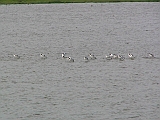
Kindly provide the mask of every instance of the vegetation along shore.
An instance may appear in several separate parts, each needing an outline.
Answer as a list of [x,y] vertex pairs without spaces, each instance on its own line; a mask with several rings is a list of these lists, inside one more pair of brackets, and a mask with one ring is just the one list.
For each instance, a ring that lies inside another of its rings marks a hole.
[[43,4],[58,3],[91,3],[89,2],[98,3],[113,2],[160,2],[160,0],[0,0],[0,4]]

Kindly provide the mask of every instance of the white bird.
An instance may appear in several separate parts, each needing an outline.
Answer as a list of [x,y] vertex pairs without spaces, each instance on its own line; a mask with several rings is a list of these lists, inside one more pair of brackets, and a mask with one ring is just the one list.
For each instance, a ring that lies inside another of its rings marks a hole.
[[93,60],[97,58],[92,54],[90,52],[89,57]]
[[113,54],[109,54],[110,57],[113,58]]
[[114,54],[113,54],[112,58],[117,59],[118,57],[118,55]]
[[42,59],[46,59],[47,58],[45,54],[40,54],[40,56]]
[[16,59],[19,59],[21,57],[15,54],[12,56]]
[[66,55],[66,53],[62,53],[62,58],[68,58],[64,55]]
[[114,54],[109,54],[109,57],[115,59],[119,58],[118,57],[118,55]]
[[66,59],[70,62],[74,62],[74,59],[70,57],[69,57]]
[[148,53],[149,57],[154,58],[154,55],[150,53]]
[[126,58],[121,55],[118,55],[118,59],[122,61]]
[[135,57],[134,58],[133,54],[129,54],[131,53],[128,54],[129,58],[133,60]]
[[118,58],[121,58],[122,56],[123,55],[118,55]]
[[109,60],[113,59],[112,58],[109,54],[109,56],[107,55],[106,54],[106,59]]

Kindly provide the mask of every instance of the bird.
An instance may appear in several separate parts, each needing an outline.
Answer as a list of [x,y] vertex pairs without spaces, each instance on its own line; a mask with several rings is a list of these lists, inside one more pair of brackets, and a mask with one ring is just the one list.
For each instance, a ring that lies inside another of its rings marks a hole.
[[85,62],[88,62],[89,61],[88,57],[84,57]]
[[117,59],[118,57],[118,55],[114,54],[113,54],[112,58]]
[[129,54],[131,53],[128,54],[129,58],[133,60],[135,57],[134,58],[133,54]]
[[74,59],[70,57],[67,57],[67,60],[70,62],[74,62]]
[[89,56],[91,60],[92,59],[93,60],[97,58],[92,54],[90,52]]
[[121,55],[118,55],[118,59],[121,61],[122,61],[126,58]]
[[106,59],[109,60],[113,59],[112,58],[110,55],[106,55]]
[[16,59],[19,59],[21,57],[15,54],[12,56]]
[[154,58],[154,55],[150,53],[148,53],[149,57]]
[[110,57],[113,58],[113,54],[109,54]]
[[108,58],[109,57],[113,59],[117,59],[118,57],[118,55],[114,54],[110,53],[112,54],[109,54]]
[[66,55],[66,53],[62,53],[62,58],[68,58],[64,55]]
[[40,56],[42,59],[46,59],[47,58],[46,55],[41,53]]

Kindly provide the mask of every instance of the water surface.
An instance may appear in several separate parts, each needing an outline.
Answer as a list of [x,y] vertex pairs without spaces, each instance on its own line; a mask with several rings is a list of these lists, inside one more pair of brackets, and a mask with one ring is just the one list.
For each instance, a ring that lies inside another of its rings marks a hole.
[[[160,17],[160,3],[154,3],[84,3],[82,4],[55,4],[21,5],[1,5],[0,8],[0,119],[7,120],[55,120],[160,120],[160,74]],[[104,57],[110,53],[120,54],[125,57],[125,61],[113,60],[106,60]],[[76,62],[70,63],[60,57],[62,52],[66,52],[66,56],[71,56]],[[90,53],[94,54],[98,59],[84,62],[83,57]],[[135,60],[130,60],[126,54],[131,53],[135,56]],[[153,53],[156,58],[148,59],[148,53]],[[41,53],[45,54],[48,59],[41,59],[39,55]],[[13,54],[18,54],[20,59],[13,58]]]

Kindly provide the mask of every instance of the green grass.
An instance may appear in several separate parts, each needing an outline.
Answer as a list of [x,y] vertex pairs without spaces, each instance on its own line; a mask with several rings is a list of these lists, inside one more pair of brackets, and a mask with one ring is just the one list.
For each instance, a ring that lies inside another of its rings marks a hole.
[[103,2],[160,2],[160,0],[0,0],[0,4],[37,4],[52,3],[78,3],[91,2],[96,3],[100,2],[98,3]]

